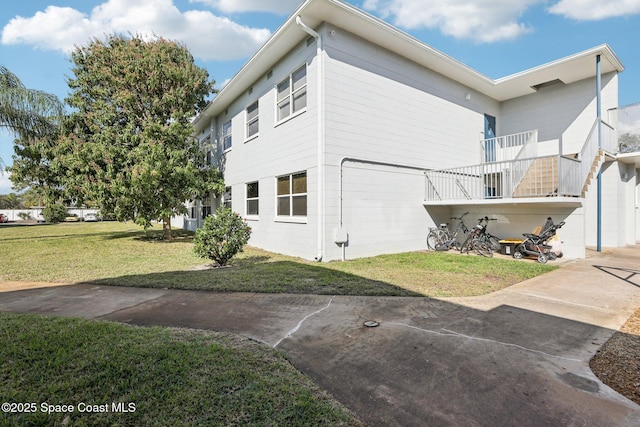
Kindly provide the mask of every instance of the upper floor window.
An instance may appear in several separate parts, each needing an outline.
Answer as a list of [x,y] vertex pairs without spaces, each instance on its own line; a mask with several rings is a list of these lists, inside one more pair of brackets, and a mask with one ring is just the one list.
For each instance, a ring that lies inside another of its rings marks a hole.
[[277,85],[277,117],[278,121],[282,120],[293,114],[303,110],[307,104],[307,95],[306,64],[305,64],[288,76]]
[[253,136],[258,134],[259,130],[259,106],[258,99],[246,108],[246,139],[250,138]]
[[306,172],[282,176],[277,178],[277,215],[280,216],[298,217],[307,215],[307,176]]
[[231,148],[232,144],[232,123],[230,119],[229,121],[223,124],[222,128],[222,132],[223,150],[227,150]]

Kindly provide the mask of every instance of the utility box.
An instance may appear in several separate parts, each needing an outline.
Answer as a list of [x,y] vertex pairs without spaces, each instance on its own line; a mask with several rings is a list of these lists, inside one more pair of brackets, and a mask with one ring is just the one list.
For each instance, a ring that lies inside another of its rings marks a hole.
[[335,228],[334,231],[334,242],[339,245],[343,245],[347,243],[348,241],[348,234],[346,229],[342,228]]
[[517,239],[512,238],[508,239],[500,240],[499,242],[501,245],[501,249],[500,253],[504,255],[510,255],[512,256],[515,251],[516,246],[517,246],[523,242],[523,240],[521,239]]

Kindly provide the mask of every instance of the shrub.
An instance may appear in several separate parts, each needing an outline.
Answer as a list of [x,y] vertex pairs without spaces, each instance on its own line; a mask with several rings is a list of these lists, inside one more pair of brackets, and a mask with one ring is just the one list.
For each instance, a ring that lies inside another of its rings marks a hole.
[[200,257],[210,259],[215,262],[218,266],[224,266],[233,256],[242,251],[249,239],[251,234],[251,229],[237,213],[228,208],[222,207],[217,209],[214,215],[206,217],[203,226],[196,231],[194,239],[194,252]]
[[20,212],[19,214],[18,212],[18,217],[22,219],[23,220],[30,220],[32,219],[30,214],[27,212]]
[[43,217],[46,222],[53,223],[58,223],[64,221],[67,215],[67,210],[65,206],[57,204],[50,204],[45,207],[42,212]]

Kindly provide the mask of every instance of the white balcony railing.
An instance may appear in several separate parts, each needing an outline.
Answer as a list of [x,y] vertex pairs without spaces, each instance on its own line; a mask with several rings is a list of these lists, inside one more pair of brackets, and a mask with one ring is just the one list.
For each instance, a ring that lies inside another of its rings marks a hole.
[[464,200],[474,200],[508,198],[567,196],[579,196],[582,186],[580,182],[578,166],[580,162],[570,159],[566,159],[556,155],[541,157],[481,164],[444,170],[425,172],[426,189],[425,194],[426,201]]
[[[425,172],[425,201],[430,201],[495,199],[500,198],[538,197],[568,196],[581,198],[584,185],[601,150],[611,153],[618,153],[615,129],[605,122],[601,121],[602,138],[600,148],[598,143],[597,118],[577,159],[565,157],[559,154],[540,156],[538,152],[537,130],[482,141],[484,163],[476,165]],[[497,158],[507,158],[502,161]]]
[[523,132],[509,135],[481,140],[482,160],[486,162],[492,162],[510,160],[516,158],[524,146],[533,146],[537,142],[538,136],[537,130]]

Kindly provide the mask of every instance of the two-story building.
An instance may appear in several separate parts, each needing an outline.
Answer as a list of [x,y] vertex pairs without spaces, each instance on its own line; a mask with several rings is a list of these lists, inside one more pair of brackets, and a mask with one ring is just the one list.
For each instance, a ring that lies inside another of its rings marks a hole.
[[212,164],[223,170],[227,191],[219,197],[192,203],[192,219],[185,221],[191,229],[221,203],[243,215],[253,228],[250,245],[285,254],[323,261],[425,249],[428,229],[467,211],[470,224],[483,215],[499,219],[490,225],[491,233],[504,237],[516,237],[541,225],[548,216],[567,223],[560,231],[565,257],[584,258],[586,246],[623,246],[640,240],[636,210],[640,157],[632,155],[618,157],[615,126],[618,103],[618,74],[625,68],[607,44],[497,80],[493,80],[362,10],[339,0],[306,0],[214,98],[194,122],[194,133],[209,148]]

